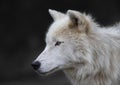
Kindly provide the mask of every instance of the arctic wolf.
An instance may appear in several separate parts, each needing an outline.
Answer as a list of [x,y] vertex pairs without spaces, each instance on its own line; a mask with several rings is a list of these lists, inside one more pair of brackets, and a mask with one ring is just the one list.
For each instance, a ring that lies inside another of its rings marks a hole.
[[44,50],[32,64],[33,68],[42,75],[46,75],[50,74],[59,70],[63,70],[66,75],[70,80],[73,85],[115,85],[114,83],[118,80],[120,69],[120,28],[119,24],[111,27],[101,27],[93,20],[91,16],[79,12],[74,10],[69,10],[65,13],[63,13],[53,10],[49,10],[49,12],[52,17],[54,21],[49,28],[49,29],[46,35],[46,46]]

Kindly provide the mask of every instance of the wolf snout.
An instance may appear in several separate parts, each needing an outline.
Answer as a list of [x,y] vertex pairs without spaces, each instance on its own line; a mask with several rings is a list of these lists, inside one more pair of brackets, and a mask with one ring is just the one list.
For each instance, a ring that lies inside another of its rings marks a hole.
[[41,65],[41,63],[37,61],[33,61],[35,62],[32,62],[31,67],[32,65],[33,69],[38,70]]

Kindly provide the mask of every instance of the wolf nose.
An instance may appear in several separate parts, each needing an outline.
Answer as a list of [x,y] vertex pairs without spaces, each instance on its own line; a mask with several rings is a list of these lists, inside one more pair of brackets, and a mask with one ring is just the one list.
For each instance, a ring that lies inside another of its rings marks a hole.
[[39,61],[35,61],[31,64],[32,66],[35,70],[38,70],[41,64],[42,63],[37,62]]

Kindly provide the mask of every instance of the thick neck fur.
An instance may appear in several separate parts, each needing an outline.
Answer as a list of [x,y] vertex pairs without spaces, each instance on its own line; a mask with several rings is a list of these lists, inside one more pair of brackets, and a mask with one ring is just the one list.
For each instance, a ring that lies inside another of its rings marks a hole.
[[88,41],[90,45],[90,47],[88,48],[86,48],[86,50],[89,49],[93,60],[91,63],[86,63],[86,65],[79,67],[79,64],[78,67],[67,69],[64,70],[65,73],[70,80],[73,85],[115,85],[115,80],[117,80],[119,73],[120,69],[119,65],[120,57],[119,59],[120,51],[117,50],[120,50],[120,40],[119,36],[120,34],[116,31],[117,32],[112,32],[115,30],[111,29],[107,29],[101,28],[103,29],[98,29],[98,32],[91,34],[88,35]]

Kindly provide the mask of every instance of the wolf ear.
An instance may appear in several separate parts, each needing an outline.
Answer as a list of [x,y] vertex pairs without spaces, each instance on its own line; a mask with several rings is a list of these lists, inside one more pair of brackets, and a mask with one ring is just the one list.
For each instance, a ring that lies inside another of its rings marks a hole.
[[75,13],[71,10],[69,10],[68,9],[67,14],[72,22],[72,25],[77,26],[78,26],[78,24],[79,20]]
[[[80,13],[80,12],[72,10],[68,10],[67,13],[68,17],[69,17],[71,22],[70,25],[71,27],[75,27],[80,28],[78,29],[82,32],[87,32],[89,27],[88,22],[85,17],[85,15]],[[86,15],[86,17],[87,17],[87,16]]]
[[79,12],[70,10],[69,11],[68,9],[67,14],[72,22],[72,25],[76,26],[81,25],[84,23],[82,16]]
[[60,19],[66,15],[62,13],[55,10],[49,9],[49,11],[48,9],[49,13],[54,20],[56,20]]

